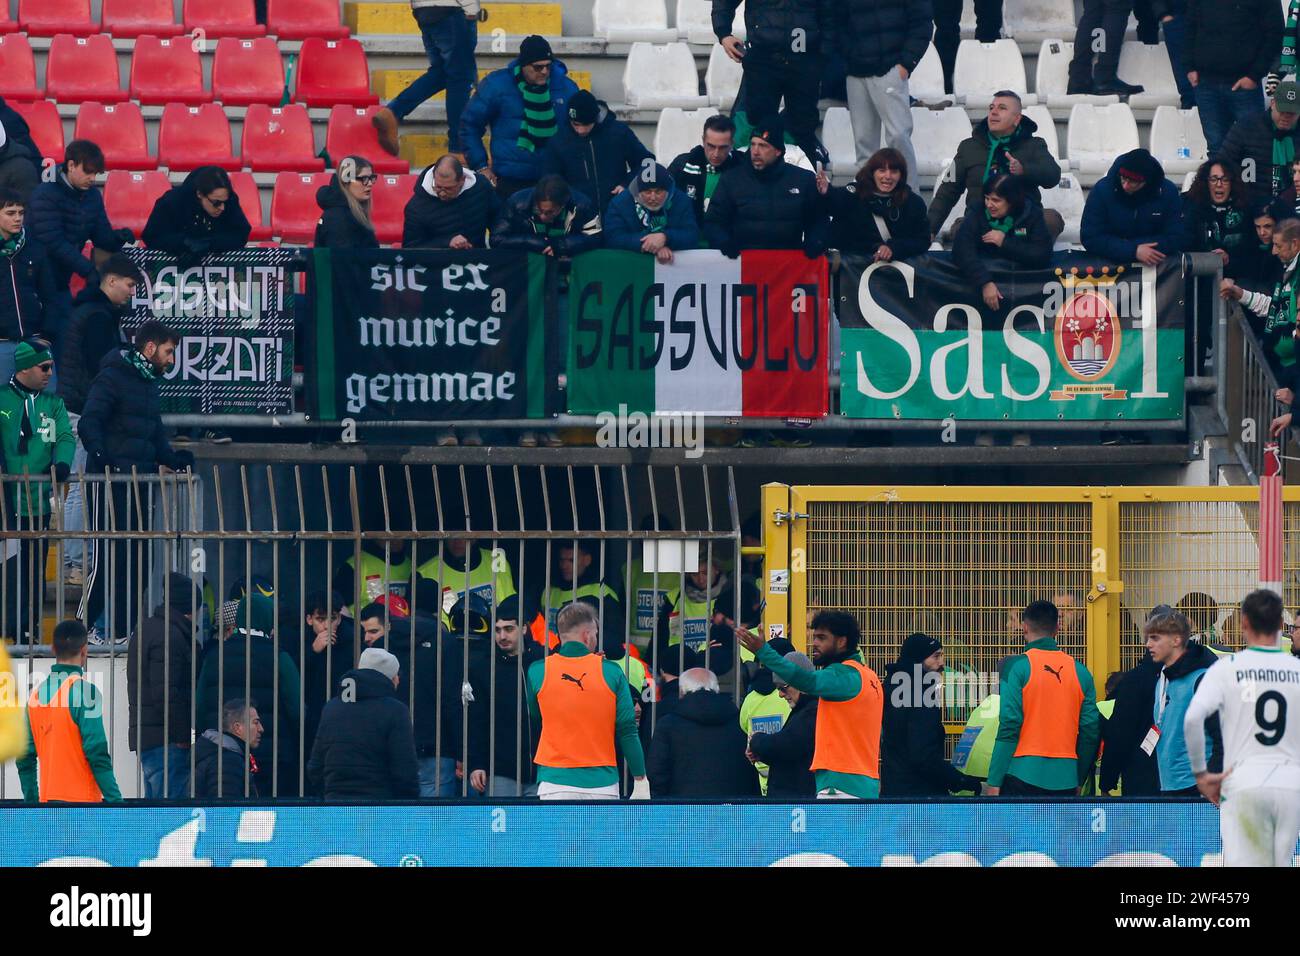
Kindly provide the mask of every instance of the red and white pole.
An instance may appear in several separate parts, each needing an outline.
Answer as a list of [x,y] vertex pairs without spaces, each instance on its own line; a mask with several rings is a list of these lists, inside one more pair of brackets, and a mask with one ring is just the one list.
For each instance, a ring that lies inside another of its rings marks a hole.
[[1260,480],[1259,521],[1259,588],[1275,591],[1280,597],[1283,593],[1283,509],[1282,494],[1283,482],[1279,447],[1277,443],[1268,443],[1265,447],[1263,470]]

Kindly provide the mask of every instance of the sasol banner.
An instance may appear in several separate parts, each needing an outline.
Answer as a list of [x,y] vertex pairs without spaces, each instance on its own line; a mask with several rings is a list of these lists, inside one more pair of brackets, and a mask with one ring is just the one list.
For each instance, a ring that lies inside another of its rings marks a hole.
[[1118,266],[1084,255],[1058,256],[1049,268],[994,272],[994,280],[1003,298],[999,310],[990,310],[946,254],[938,253],[903,262],[876,262],[857,256],[844,256],[838,278],[838,313],[842,331],[841,409],[849,417],[942,420],[1160,420],[1184,416],[1184,354],[1183,273],[1176,259],[1159,267]]
[[285,414],[293,411],[294,330],[295,319],[291,264],[296,256],[291,250],[247,249],[207,257],[197,264],[185,264],[164,252],[129,248],[127,253],[145,275],[121,323],[128,340],[145,321],[158,319],[182,334],[173,366],[161,386],[163,412],[177,414]]
[[[0,812],[0,866],[66,865],[89,866],[344,866],[747,866],[849,865],[854,866],[1216,866],[1221,864],[1217,809],[1204,801],[1157,804],[1113,801],[896,803],[881,801],[802,805],[749,803],[727,805],[502,803],[484,800],[480,804],[328,807],[5,806]],[[1177,826],[1152,825],[1176,815]]]
[[317,249],[314,253],[315,337],[309,389],[311,414],[324,421],[517,419],[543,416],[545,391],[545,327],[549,269],[554,263],[547,257],[508,251],[358,250]]
[[642,253],[602,249],[575,258],[569,290],[568,408],[572,414],[598,414],[626,407],[635,412],[771,417],[822,417],[827,413],[828,267],[824,258],[809,260],[800,251],[746,251],[733,260],[712,249],[678,252],[670,265]]

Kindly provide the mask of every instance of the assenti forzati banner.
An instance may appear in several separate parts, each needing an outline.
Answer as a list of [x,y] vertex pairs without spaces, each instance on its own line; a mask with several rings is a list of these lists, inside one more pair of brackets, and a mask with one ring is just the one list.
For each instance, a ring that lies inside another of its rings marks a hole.
[[567,405],[572,414],[599,414],[625,408],[646,413],[686,413],[722,416],[821,417],[827,413],[828,267],[825,258],[810,260],[798,251],[746,251],[733,260],[714,250],[679,251],[667,266],[645,253],[601,250],[575,258],[569,286],[569,340],[567,364]]
[[844,256],[838,276],[838,314],[842,329],[841,410],[848,417],[937,420],[1166,420],[1184,415],[1184,349],[1183,272],[1176,258],[1158,267],[1120,266],[1085,255],[1059,255],[1048,268],[994,272],[994,280],[1003,297],[1000,310],[990,310],[945,252],[902,262],[875,262],[859,256]]
[[309,392],[311,414],[324,421],[519,419],[544,415],[545,365],[544,343],[549,257],[509,251],[357,250],[316,249],[314,286],[316,327]]
[[138,249],[126,250],[144,275],[121,323],[127,339],[147,320],[161,320],[182,335],[173,366],[161,385],[162,409],[167,414],[285,414],[293,411],[294,327],[293,263],[297,255],[291,250],[251,248],[207,257],[197,264],[183,265],[168,253]]

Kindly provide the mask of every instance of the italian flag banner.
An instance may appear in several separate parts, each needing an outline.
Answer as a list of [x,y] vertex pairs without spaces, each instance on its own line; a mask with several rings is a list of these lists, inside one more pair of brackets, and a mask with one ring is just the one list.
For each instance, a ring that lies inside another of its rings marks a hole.
[[569,289],[569,342],[567,360],[567,403],[570,414],[592,415],[606,412],[681,413],[731,417],[813,418],[828,412],[828,323],[830,288],[826,259],[809,260],[799,251],[746,251],[733,260],[712,249],[679,252],[667,266],[648,254],[605,249],[580,256],[574,260]]

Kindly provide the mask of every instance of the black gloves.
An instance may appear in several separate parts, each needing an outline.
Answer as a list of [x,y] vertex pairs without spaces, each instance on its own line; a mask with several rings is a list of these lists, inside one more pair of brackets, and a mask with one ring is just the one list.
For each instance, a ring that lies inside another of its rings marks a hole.
[[60,462],[54,464],[54,470],[56,481],[60,483],[67,482],[70,472],[70,465],[66,463]]
[[806,258],[811,259],[815,259],[821,256],[825,252],[825,247],[822,242],[815,240],[806,240],[803,245],[803,252]]
[[114,230],[112,234],[115,240],[122,245],[131,245],[135,243],[136,238],[132,230],[124,227]]
[[195,460],[193,453],[187,449],[179,449],[173,451],[173,469],[177,471],[189,470],[193,467]]
[[101,454],[88,451],[87,457],[86,470],[86,474],[102,474],[110,471],[110,467],[106,458]]
[[738,243],[734,240],[728,240],[720,245],[719,250],[722,254],[728,258],[734,259],[739,257],[741,251]]

